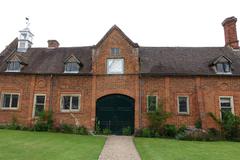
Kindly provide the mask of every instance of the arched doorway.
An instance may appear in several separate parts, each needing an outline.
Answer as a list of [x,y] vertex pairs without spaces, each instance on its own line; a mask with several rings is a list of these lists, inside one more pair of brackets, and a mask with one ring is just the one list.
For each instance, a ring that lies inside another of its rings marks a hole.
[[98,99],[96,103],[96,117],[97,123],[99,126],[101,130],[108,128],[111,130],[112,134],[122,134],[122,129],[128,127],[132,128],[131,129],[132,134],[134,130],[134,99],[128,96],[119,94],[112,94],[110,95],[104,96]]

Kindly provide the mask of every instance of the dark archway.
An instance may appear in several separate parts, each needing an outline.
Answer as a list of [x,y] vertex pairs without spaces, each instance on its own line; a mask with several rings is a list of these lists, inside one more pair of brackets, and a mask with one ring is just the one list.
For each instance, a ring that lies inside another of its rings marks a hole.
[[105,96],[104,96],[98,99],[96,103],[96,117],[97,123],[99,126],[101,130],[108,128],[111,130],[112,134],[122,134],[122,129],[128,127],[132,128],[131,129],[131,133],[135,132],[134,131],[134,99],[128,96],[119,94],[113,94]]

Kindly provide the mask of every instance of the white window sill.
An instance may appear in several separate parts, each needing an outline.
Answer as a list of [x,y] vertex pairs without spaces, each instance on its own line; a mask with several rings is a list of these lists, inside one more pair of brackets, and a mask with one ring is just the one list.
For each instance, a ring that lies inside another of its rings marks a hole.
[[106,74],[111,75],[124,74],[123,72],[109,72]]
[[76,74],[80,72],[78,71],[64,71],[64,73],[71,73]]
[[80,110],[81,109],[75,110],[63,110],[62,108],[61,112],[64,113],[79,112]]
[[20,72],[20,70],[7,70],[4,72]]
[[231,72],[216,72],[216,74],[223,75],[231,75],[233,73]]
[[178,112],[178,115],[182,116],[180,115],[185,116],[191,115],[187,112]]
[[9,108],[1,107],[1,110],[18,110],[18,108]]

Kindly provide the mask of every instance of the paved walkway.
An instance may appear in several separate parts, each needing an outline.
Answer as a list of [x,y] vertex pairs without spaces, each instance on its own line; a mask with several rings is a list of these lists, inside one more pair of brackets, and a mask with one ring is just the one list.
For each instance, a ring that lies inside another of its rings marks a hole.
[[133,137],[129,136],[108,136],[107,140],[101,153],[99,157],[99,160],[141,160],[141,159],[138,152],[137,151],[133,142]]

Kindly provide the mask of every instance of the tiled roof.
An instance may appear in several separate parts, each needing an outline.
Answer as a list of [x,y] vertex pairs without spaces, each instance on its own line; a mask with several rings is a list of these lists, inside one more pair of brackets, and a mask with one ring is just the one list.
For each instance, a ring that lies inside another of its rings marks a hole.
[[[140,73],[143,75],[217,75],[211,66],[218,58],[222,56],[227,58],[231,63],[233,69],[232,73],[224,76],[240,76],[240,51],[235,51],[230,48],[226,47],[139,47],[140,65]],[[80,47],[65,47],[52,49],[48,48],[32,48],[28,49],[26,53],[19,53],[16,51],[17,45],[17,38],[0,54],[0,73],[5,73],[7,66],[7,61],[14,54],[18,56],[24,62],[25,66],[20,73],[37,74],[64,74],[64,63],[68,57],[73,55],[81,62],[81,66],[80,71],[77,75],[90,75],[92,72],[92,46]]]

